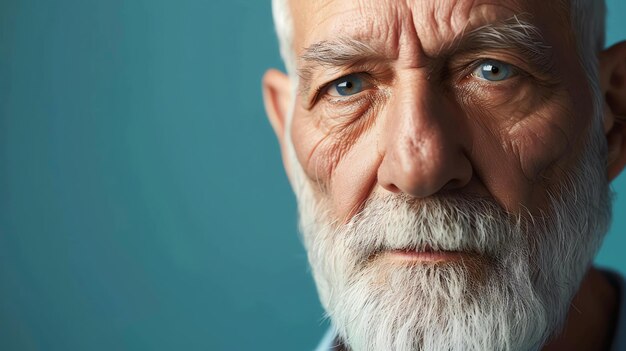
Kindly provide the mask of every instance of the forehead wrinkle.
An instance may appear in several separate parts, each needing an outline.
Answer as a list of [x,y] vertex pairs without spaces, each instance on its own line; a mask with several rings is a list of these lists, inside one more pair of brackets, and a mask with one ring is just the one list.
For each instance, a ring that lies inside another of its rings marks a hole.
[[[403,20],[402,14],[395,10],[401,0],[385,3],[374,2],[366,0],[359,0],[353,3],[337,2],[328,13],[319,15],[314,21],[309,18],[304,20],[311,22],[309,37],[304,40],[302,45],[299,46],[299,51],[311,45],[311,43],[342,37],[352,38],[372,43],[387,44],[394,39],[389,35],[396,31],[398,26],[394,23]],[[318,8],[314,8],[316,13],[321,12]]]
[[448,6],[432,6],[426,9],[424,5],[422,10],[426,11],[428,15],[415,18],[416,28],[423,44],[425,54],[435,56],[445,48],[456,44],[459,38],[463,37],[465,33],[479,27],[495,23],[510,18],[522,10],[506,2],[499,2],[495,3],[476,0],[470,1],[457,1],[448,3]]

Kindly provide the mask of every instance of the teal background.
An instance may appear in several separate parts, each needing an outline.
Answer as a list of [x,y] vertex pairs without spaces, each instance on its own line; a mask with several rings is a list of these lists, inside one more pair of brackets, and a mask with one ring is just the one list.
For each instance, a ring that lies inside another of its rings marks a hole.
[[[259,80],[267,67],[281,67],[272,25],[269,1],[185,0],[4,0],[0,2],[0,350],[311,350],[326,327],[297,233],[295,203],[282,169],[277,144],[263,111]],[[626,177],[616,180],[615,222],[597,262],[626,273]],[[626,2],[610,0],[609,43],[626,37]]]

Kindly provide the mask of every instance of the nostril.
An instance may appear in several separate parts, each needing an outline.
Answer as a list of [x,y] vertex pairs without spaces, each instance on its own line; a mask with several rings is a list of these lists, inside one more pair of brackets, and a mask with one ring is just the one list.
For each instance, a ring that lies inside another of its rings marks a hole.
[[459,188],[463,187],[464,183],[464,182],[459,179],[453,179],[449,181],[440,189],[446,191],[459,189]]
[[389,183],[390,184],[385,184],[384,183],[383,188],[390,192],[397,194],[401,192],[401,191],[395,184]]

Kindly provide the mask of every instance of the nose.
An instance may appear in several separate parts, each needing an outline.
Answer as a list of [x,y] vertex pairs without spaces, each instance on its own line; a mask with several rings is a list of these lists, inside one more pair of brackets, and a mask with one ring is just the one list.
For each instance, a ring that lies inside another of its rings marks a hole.
[[405,193],[414,197],[423,198],[433,195],[442,190],[451,190],[463,188],[471,180],[473,172],[472,165],[467,155],[469,137],[463,113],[450,96],[435,91],[427,80],[419,81],[413,80],[402,89],[403,93],[392,95],[382,131],[382,160],[378,170],[378,183],[387,190],[396,193]]

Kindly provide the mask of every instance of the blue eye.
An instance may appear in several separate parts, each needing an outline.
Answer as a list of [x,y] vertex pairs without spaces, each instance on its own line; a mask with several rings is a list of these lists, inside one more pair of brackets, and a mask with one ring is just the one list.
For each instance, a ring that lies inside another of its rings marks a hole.
[[360,76],[355,74],[351,74],[337,80],[331,84],[328,91],[329,95],[336,96],[349,96],[357,94],[363,91],[367,84]]
[[493,60],[488,60],[480,64],[474,71],[472,75],[478,78],[489,81],[502,81],[512,77],[515,73],[513,68],[511,65],[501,62]]

